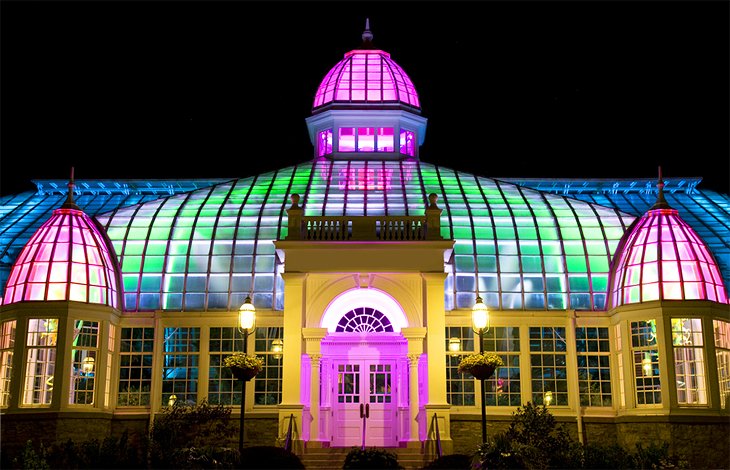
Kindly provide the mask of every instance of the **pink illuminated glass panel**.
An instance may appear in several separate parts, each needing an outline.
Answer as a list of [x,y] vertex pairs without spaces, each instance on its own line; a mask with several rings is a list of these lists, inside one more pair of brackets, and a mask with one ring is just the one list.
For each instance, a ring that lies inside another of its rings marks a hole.
[[400,134],[400,153],[406,155],[411,156],[415,156],[415,145],[414,132],[412,131],[401,129]]
[[630,232],[624,237],[617,253],[613,279],[611,299],[614,307],[624,304],[644,302],[655,300],[708,300],[727,303],[727,294],[716,263],[709,253],[704,243],[693,229],[678,216],[678,212],[673,209],[652,209],[638,219]]
[[347,53],[344,58],[331,69],[321,83],[315,95],[314,108],[333,102],[357,102],[370,103],[401,102],[414,107],[421,107],[414,85],[402,68],[393,61],[388,53],[380,50],[355,50]]
[[87,215],[82,210],[62,208],[54,210],[51,218],[43,224],[28,242],[13,266],[6,288],[4,298],[4,304],[23,301],[38,300],[43,301],[66,300],[105,304],[118,309],[118,281],[113,256],[105,237]]
[[318,133],[317,146],[317,156],[323,156],[332,153],[333,137],[332,129],[327,129]]

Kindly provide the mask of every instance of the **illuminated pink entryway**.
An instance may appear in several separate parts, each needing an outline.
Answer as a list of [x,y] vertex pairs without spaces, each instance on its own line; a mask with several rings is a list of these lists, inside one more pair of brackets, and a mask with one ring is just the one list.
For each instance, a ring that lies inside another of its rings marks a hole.
[[[321,341],[320,374],[320,400],[317,408],[319,436],[310,436],[333,447],[371,446],[395,447],[410,437],[409,420],[410,413],[409,386],[408,341],[401,332],[401,328],[408,326],[406,316],[398,303],[386,293],[375,289],[353,289],[336,297],[322,315],[321,326],[328,331]],[[311,369],[302,373],[303,384],[311,374]],[[309,396],[310,406],[314,402]]]

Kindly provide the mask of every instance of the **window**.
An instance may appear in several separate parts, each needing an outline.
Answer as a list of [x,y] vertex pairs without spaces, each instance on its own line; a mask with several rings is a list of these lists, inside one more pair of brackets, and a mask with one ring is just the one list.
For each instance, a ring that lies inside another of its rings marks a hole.
[[73,322],[74,327],[72,343],[71,384],[69,399],[69,404],[94,405],[94,399],[97,355],[98,351],[99,323],[94,321],[78,320]]
[[724,409],[730,406],[730,322],[719,320],[713,320],[714,336],[715,341],[718,376],[720,396],[720,406]]
[[495,327],[484,333],[484,351],[496,352],[502,359],[504,366],[497,368],[495,374],[485,382],[485,404],[491,406],[517,406],[521,404],[520,367],[519,327]]
[[611,389],[610,358],[610,352],[608,328],[596,327],[577,327],[576,332],[576,344],[578,371],[578,380],[581,406],[612,406]]
[[[263,370],[254,378],[254,403],[257,405],[277,405],[281,402],[282,392],[282,368],[283,346],[283,328],[279,327],[267,327],[265,328],[256,328],[255,337],[255,354],[263,358],[264,366]],[[277,344],[279,348],[273,348]]]
[[2,322],[0,329],[0,408],[8,407],[10,396],[10,388],[12,376],[12,369],[13,351],[15,343],[16,320]]
[[409,130],[401,129],[400,132],[400,153],[406,155],[411,156],[415,156],[415,136],[414,132]]
[[469,354],[474,351],[474,333],[470,327],[446,327],[446,344],[445,350],[449,351],[448,342],[450,338],[459,339],[459,351],[449,352],[446,357],[447,400],[453,406],[475,406],[475,379],[467,374],[460,374],[457,370],[459,364],[464,355]]
[[47,319],[29,319],[27,336],[26,340],[27,350],[25,381],[23,395],[23,405],[51,405],[54,379],[58,325],[58,319],[54,318]]
[[243,352],[243,337],[236,327],[215,327],[210,329],[209,353],[209,370],[208,393],[209,403],[215,405],[241,405],[241,393],[242,385],[232,374],[229,368],[223,365],[224,358],[236,352]]
[[339,134],[338,147],[339,152],[372,152],[381,153],[394,151],[394,128],[386,127],[341,127],[338,131]]
[[707,394],[705,380],[702,329],[701,318],[671,318],[672,330],[672,339],[677,387],[677,399],[679,404],[692,405],[707,405]]
[[568,405],[566,354],[565,327],[529,327],[529,334],[532,392],[532,402],[538,405],[545,404],[564,406]]
[[637,406],[659,404],[661,403],[661,388],[659,372],[657,340],[656,335],[656,320],[630,322],[630,330],[635,384],[636,402]]
[[152,372],[154,337],[154,328],[121,328],[119,379],[117,401],[117,406],[149,406],[152,381]]
[[104,394],[104,407],[110,407],[112,369],[113,357],[116,345],[117,325],[110,325],[109,327],[108,342],[106,368]]
[[188,404],[197,404],[197,395],[200,342],[200,327],[170,327],[164,329],[164,337],[163,346],[164,350],[162,372],[162,389],[161,402],[163,406],[168,404],[173,394],[177,402]]
[[327,129],[318,133],[317,144],[317,156],[323,156],[332,153],[332,144],[333,142],[332,129]]

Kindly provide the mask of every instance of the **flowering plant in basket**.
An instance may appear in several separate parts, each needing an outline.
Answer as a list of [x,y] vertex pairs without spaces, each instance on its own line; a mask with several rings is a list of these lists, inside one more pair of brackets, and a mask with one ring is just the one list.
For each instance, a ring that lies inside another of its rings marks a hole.
[[463,357],[458,366],[457,371],[460,373],[470,373],[476,378],[482,380],[490,378],[496,368],[504,365],[502,359],[496,353],[473,353]]
[[263,360],[254,354],[239,353],[235,353],[224,358],[223,365],[229,368],[233,374],[235,376],[240,379],[249,380],[257,375],[263,368]]

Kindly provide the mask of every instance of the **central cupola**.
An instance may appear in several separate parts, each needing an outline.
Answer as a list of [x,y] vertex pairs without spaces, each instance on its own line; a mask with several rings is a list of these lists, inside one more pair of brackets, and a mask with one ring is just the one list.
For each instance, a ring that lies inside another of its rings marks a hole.
[[313,105],[312,116],[306,119],[311,141],[314,146],[315,157],[337,160],[397,160],[418,158],[418,149],[425,139],[426,119],[420,116],[421,110],[418,95],[411,79],[387,52],[374,48],[368,19],[360,48],[350,51],[328,72],[317,89]]

